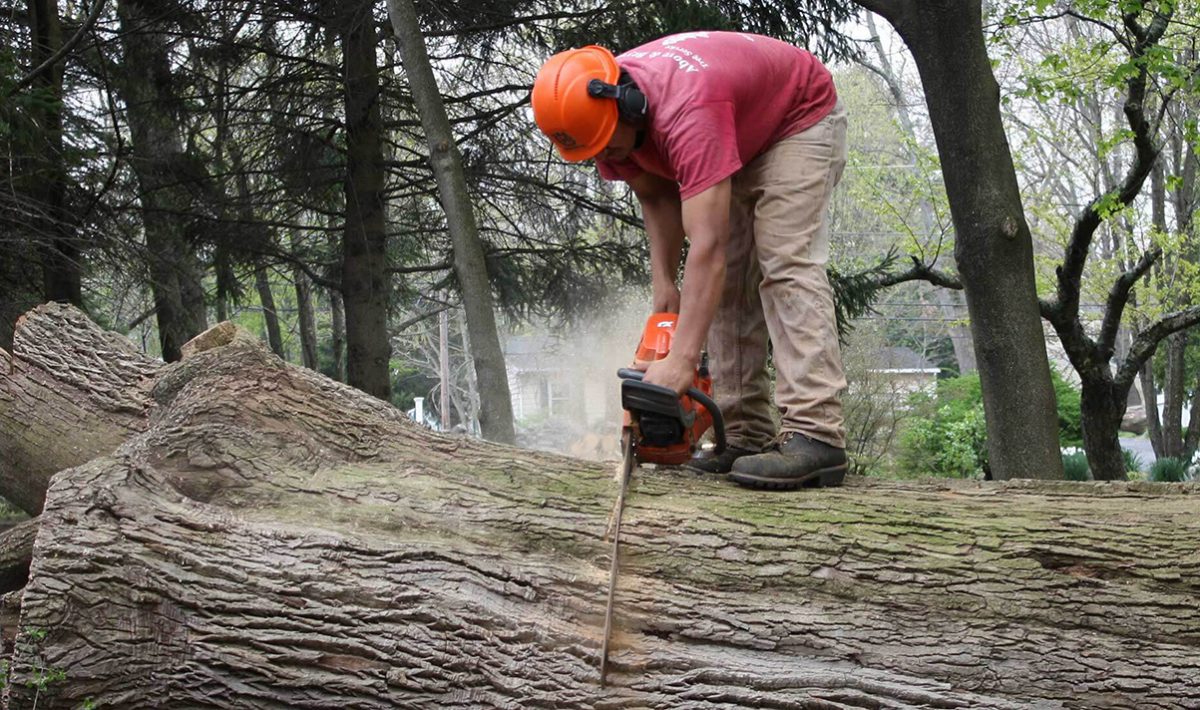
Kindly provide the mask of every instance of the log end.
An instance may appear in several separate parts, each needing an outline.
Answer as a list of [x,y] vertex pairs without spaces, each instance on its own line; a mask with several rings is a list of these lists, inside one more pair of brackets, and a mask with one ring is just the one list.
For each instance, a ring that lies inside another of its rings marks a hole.
[[186,360],[198,353],[224,346],[229,344],[239,337],[239,332],[245,337],[254,337],[230,321],[223,321],[193,338],[183,345],[181,349],[181,359]]

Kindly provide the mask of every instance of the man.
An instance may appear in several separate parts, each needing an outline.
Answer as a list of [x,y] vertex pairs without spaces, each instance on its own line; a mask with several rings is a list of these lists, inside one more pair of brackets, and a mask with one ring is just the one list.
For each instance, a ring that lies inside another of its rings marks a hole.
[[[654,310],[680,313],[670,356],[647,367],[644,380],[683,392],[689,385],[707,337],[717,399],[725,419],[730,446],[723,455],[699,454],[688,466],[698,471],[726,473],[742,485],[771,488],[840,484],[846,470],[845,437],[839,393],[845,388],[831,291],[825,271],[829,248],[827,211],[830,196],[844,169],[846,118],[828,70],[808,52],[765,36],[726,32],[692,32],[664,37],[615,57],[598,45],[556,54],[540,70],[531,92],[535,121],[567,161],[596,160],[602,178],[627,181],[640,203],[650,244]],[[768,334],[773,348],[781,434],[776,438],[767,368]],[[681,289],[675,285],[685,236],[690,242]]]

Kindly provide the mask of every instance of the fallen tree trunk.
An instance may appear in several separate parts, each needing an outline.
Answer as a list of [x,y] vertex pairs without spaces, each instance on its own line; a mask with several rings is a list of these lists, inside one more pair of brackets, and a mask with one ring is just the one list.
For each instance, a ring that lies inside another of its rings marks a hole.
[[608,555],[601,536],[615,491],[611,471],[595,464],[426,432],[377,400],[304,369],[284,364],[250,336],[225,327],[178,363],[158,368],[149,380],[146,426],[114,451],[56,474],[46,496],[15,644],[8,707],[74,708],[91,698],[97,707],[354,708],[734,708],[1186,708],[1200,705],[1200,525],[1195,484],[910,483],[855,480],[842,490],[756,493],[674,472],[638,471],[627,507],[611,688],[596,685]]
[[148,389],[160,364],[137,351],[125,337],[99,329],[76,308],[52,302],[35,309],[18,319],[12,355],[0,350],[0,472],[0,495],[32,515],[39,513],[50,477],[59,470],[81,464],[111,451],[147,426]]

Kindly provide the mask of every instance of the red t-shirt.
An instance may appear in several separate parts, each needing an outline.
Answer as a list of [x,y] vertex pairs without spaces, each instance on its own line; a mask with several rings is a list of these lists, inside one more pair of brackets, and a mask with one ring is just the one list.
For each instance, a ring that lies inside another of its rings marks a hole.
[[810,52],[765,36],[731,32],[690,32],[664,37],[619,55],[617,60],[647,97],[649,118],[643,144],[625,160],[617,162],[596,161],[601,175],[606,180],[628,180],[645,171],[679,183],[681,199],[687,199],[730,176],[775,143],[814,125],[831,111],[838,100],[830,73]]

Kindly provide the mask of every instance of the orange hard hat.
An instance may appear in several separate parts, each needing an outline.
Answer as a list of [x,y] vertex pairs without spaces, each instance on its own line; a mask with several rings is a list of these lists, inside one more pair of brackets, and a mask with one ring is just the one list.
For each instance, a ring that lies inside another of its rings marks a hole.
[[607,84],[617,84],[620,70],[614,56],[608,49],[595,45],[561,52],[548,59],[538,72],[533,85],[531,96],[534,119],[541,131],[549,136],[564,159],[570,161],[582,161],[594,157],[606,147],[615,130],[618,119],[618,109],[616,100],[591,96],[588,91],[588,83],[593,79],[599,79]]

